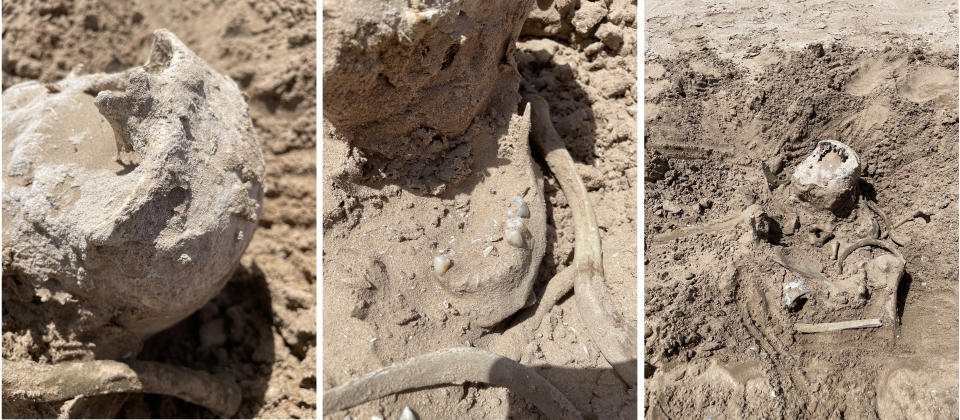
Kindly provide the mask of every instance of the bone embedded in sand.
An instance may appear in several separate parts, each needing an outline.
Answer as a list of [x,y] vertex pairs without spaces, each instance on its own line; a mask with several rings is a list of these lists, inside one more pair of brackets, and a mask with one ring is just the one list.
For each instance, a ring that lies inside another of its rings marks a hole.
[[814,324],[800,323],[795,323],[795,329],[801,333],[817,333],[837,331],[848,329],[871,328],[881,327],[882,323],[880,319],[864,319],[860,320],[856,320],[827,323],[818,323]]
[[860,159],[857,153],[847,145],[835,140],[823,140],[818,143],[815,149],[796,169],[793,175],[795,187],[795,194],[800,200],[812,203],[816,207],[830,211],[839,216],[847,216],[857,198],[858,184],[861,170]]
[[[146,64],[119,73],[74,75],[46,86],[31,81],[7,87],[3,93],[3,146],[5,163],[3,177],[3,230],[4,264],[27,288],[48,284],[48,279],[56,277],[59,291],[79,303],[69,310],[60,305],[40,305],[35,308],[40,319],[63,319],[65,309],[72,323],[55,322],[63,336],[85,330],[97,359],[116,359],[129,352],[139,352],[139,342],[187,317],[217,295],[234,271],[257,226],[264,192],[265,166],[258,139],[241,91],[233,80],[215,71],[168,30],[155,30],[153,48]],[[5,304],[17,294],[3,294]],[[80,309],[86,316],[72,317]],[[103,335],[100,331],[123,331]]]
[[452,265],[452,260],[445,255],[438,255],[434,257],[433,263],[433,267],[436,274],[440,276],[444,275]]
[[495,251],[495,247],[491,245],[488,245],[484,248],[483,253],[484,257],[488,257],[489,256]]
[[508,217],[513,217],[515,216],[523,218],[530,218],[530,213],[523,199],[519,196],[514,196],[509,199],[509,202],[507,212]]
[[505,226],[505,230],[514,230],[522,232],[528,231],[527,230],[526,224],[522,218],[518,217],[507,219]]
[[797,307],[801,299],[810,292],[810,289],[800,282],[791,282],[783,286],[784,291],[783,292],[784,300],[786,305],[789,309],[793,309]]
[[518,230],[512,229],[507,229],[503,232],[507,242],[512,246],[516,248],[523,248],[525,244],[522,232]]

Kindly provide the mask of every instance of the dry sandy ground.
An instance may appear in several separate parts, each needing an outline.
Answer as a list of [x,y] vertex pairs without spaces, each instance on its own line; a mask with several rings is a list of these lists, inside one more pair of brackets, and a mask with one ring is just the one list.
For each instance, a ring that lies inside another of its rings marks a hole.
[[[236,273],[220,295],[194,315],[148,341],[140,358],[233,375],[241,386],[244,399],[238,418],[312,418],[316,416],[316,304],[315,297],[316,109],[315,3],[286,0],[262,1],[25,1],[3,1],[3,88],[27,79],[57,81],[78,64],[84,64],[86,72],[113,72],[145,62],[155,28],[168,28],[216,70],[235,79],[246,95],[254,125],[260,137],[267,166],[267,190],[259,227]],[[129,417],[210,417],[211,413],[173,398],[147,396],[129,401],[121,415]],[[4,335],[4,357],[8,357],[7,339]]]
[[[799,2],[787,6],[748,1],[725,5],[697,1],[655,2],[645,5],[645,199],[645,287],[644,412],[648,418],[956,418],[958,385],[958,206],[957,6],[955,2]],[[791,200],[787,181],[797,166],[822,139],[837,139],[857,151],[863,165],[859,199],[851,215],[842,218]],[[846,259],[843,274],[832,256],[837,242],[841,249],[878,228],[890,231],[867,203],[875,204],[894,224],[919,209],[929,213],[892,230],[901,245],[892,245],[905,259],[906,271],[897,290],[877,283],[861,265],[890,252],[877,248],[859,248]],[[770,216],[773,236],[756,242],[742,225],[701,231],[666,240],[661,235],[720,221],[756,203]],[[815,334],[797,334],[793,324],[826,322],[882,317],[884,327]],[[789,309],[784,302],[784,285],[801,282],[811,290],[802,304]],[[818,280],[804,277],[776,262],[780,253],[824,276]],[[835,237],[819,246],[807,231],[817,224]],[[895,298],[900,325],[884,315],[884,305]]]
[[[520,320],[516,315],[486,329],[471,321],[469,310],[454,303],[434,279],[431,250],[454,247],[473,238],[463,238],[457,227],[496,208],[502,213],[515,185],[506,180],[490,185],[491,174],[503,173],[504,167],[468,167],[458,177],[468,180],[443,192],[428,193],[429,188],[407,188],[405,179],[382,181],[376,155],[369,156],[332,135],[325,126],[323,210],[324,245],[323,262],[323,390],[393,363],[444,348],[470,346],[486,349]],[[521,76],[549,102],[553,122],[572,154],[599,219],[609,291],[628,322],[636,323],[637,286],[636,208],[637,202],[636,5],[632,1],[593,1],[558,11],[554,2],[539,1],[521,32],[515,56]],[[560,389],[583,413],[600,418],[636,418],[636,393],[621,382],[588,337],[573,298],[569,296],[551,311],[532,339],[508,350]],[[504,388],[467,384],[460,386],[442,386],[398,394],[325,416],[330,419],[398,418],[407,405],[422,418],[486,419],[491,418],[533,419],[543,417],[531,404]],[[542,175],[546,202],[546,250],[533,291],[539,297],[553,275],[571,264],[574,243],[572,218],[565,196],[539,156],[533,158]],[[486,184],[471,192],[471,187],[478,179]],[[484,258],[477,244],[476,259]]]

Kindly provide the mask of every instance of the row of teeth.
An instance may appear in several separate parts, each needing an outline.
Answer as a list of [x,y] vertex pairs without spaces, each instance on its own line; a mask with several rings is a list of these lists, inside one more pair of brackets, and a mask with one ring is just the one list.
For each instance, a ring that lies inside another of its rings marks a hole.
[[504,237],[509,244],[517,248],[524,248],[523,232],[527,231],[525,219],[530,217],[530,213],[524,201],[519,196],[514,196],[509,201],[519,203],[516,209],[508,207],[507,212],[508,219],[505,224]]
[[[527,231],[526,221],[530,216],[530,212],[522,198],[518,196],[514,196],[509,200],[518,204],[515,209],[508,206],[507,211],[508,218],[505,223],[504,237],[511,246],[518,248],[523,248],[525,244],[523,233]],[[446,273],[452,264],[452,260],[446,255],[438,255],[434,257],[433,266],[435,273],[441,276]],[[483,252],[485,257],[489,255],[494,249],[492,245],[488,245]]]

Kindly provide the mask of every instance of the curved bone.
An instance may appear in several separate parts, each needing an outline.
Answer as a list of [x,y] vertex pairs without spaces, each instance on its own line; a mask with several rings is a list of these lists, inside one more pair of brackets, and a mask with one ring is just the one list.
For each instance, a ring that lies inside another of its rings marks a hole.
[[79,396],[94,396],[121,393],[140,392],[173,396],[195,404],[203,406],[220,415],[227,417],[236,414],[241,402],[241,391],[231,378],[160,363],[139,361],[128,364],[104,360],[50,364],[11,360],[4,360],[2,368],[3,401],[60,402]]
[[634,389],[637,385],[637,346],[636,327],[628,324],[607,293],[603,272],[601,244],[597,219],[583,183],[576,171],[573,160],[553,126],[549,114],[549,106],[543,98],[535,96],[529,99],[533,109],[533,128],[531,138],[545,158],[549,167],[556,177],[569,203],[573,215],[576,239],[573,267],[576,271],[575,284],[575,295],[580,314],[590,336],[605,358],[614,368],[619,377]]
[[582,419],[581,414],[566,397],[550,383],[530,369],[508,358],[489,352],[473,348],[452,348],[421,355],[351,380],[323,393],[323,414],[326,415],[386,396],[409,390],[447,384],[482,383],[509,388],[536,406],[549,419]]

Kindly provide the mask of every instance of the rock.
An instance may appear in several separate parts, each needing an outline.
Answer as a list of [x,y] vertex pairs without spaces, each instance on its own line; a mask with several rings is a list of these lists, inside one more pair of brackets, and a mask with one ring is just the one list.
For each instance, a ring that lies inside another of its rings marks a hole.
[[778,237],[780,229],[776,222],[763,211],[759,211],[750,216],[749,222],[751,231],[755,239],[770,241]]
[[663,200],[662,207],[664,211],[673,214],[680,214],[682,211],[682,207],[673,202],[668,200]]
[[487,99],[498,86],[514,76],[515,67],[502,65],[505,56],[513,57],[517,34],[534,2],[506,0],[476,2],[461,0],[435,2],[423,9],[376,0],[324,1],[324,22],[323,51],[323,116],[334,128],[348,137],[351,143],[365,152],[372,151],[391,159],[404,158],[413,147],[422,155],[439,155],[447,150],[434,150],[423,147],[421,141],[429,145],[433,138],[454,138],[464,134],[477,115],[486,110]]
[[[65,337],[82,330],[93,342],[97,359],[114,359],[139,348],[137,342],[180,321],[218,294],[238,263],[255,230],[263,201],[265,168],[260,146],[241,92],[234,81],[214,71],[169,31],[157,30],[147,64],[116,74],[72,75],[51,86],[28,81],[6,89],[3,94],[3,147],[9,160],[3,169],[3,222],[4,272],[16,277],[20,288],[51,287],[74,296],[80,306],[35,305],[38,319],[59,320],[55,328]],[[126,336],[101,335],[97,332],[120,325]],[[4,294],[4,303],[18,294]]]
[[782,226],[782,230],[783,234],[788,236],[794,234],[799,227],[799,216],[795,213],[788,213],[784,218],[784,222]]
[[701,198],[698,202],[697,207],[698,205],[698,213],[702,215],[704,211],[710,208],[712,208],[713,203],[712,200],[705,198]]
[[581,2],[580,8],[576,10],[575,14],[572,21],[576,34],[582,38],[587,38],[607,14],[607,8],[602,2],[591,2],[586,0]]
[[604,44],[601,42],[594,42],[584,48],[583,52],[587,57],[592,58],[598,54],[599,52],[603,50]]
[[828,210],[840,217],[848,216],[856,200],[860,175],[860,159],[856,152],[848,146],[835,140],[825,140],[819,142],[814,152],[805,159],[796,169],[793,176],[794,195],[802,201],[808,202],[821,209]]
[[621,33],[621,28],[614,24],[608,22],[600,25],[597,30],[595,35],[599,39],[612,51],[618,51],[622,45],[623,41],[623,37]]
[[[769,159],[765,162],[768,167],[773,174],[778,174],[782,171],[784,163],[782,157],[778,156],[774,156]],[[762,96],[762,91],[761,94]]]
[[622,69],[613,69],[608,71],[604,72],[603,76],[599,76],[595,75],[590,79],[590,83],[599,89],[601,94],[605,98],[610,98],[624,96],[636,83],[632,76]]
[[395,318],[395,323],[398,325],[405,325],[420,318],[420,314],[415,311],[416,310],[411,309],[407,309]]
[[564,15],[568,14],[571,11],[569,6],[572,2],[566,7],[558,5],[557,2],[553,2],[544,8],[539,7],[539,1],[532,9],[523,24],[521,31],[521,36],[546,37],[561,39],[568,37],[572,28],[568,19],[564,19]]
[[669,164],[666,158],[660,154],[656,154],[646,160],[646,167],[644,173],[644,180],[648,182],[655,182],[664,179],[666,172],[670,169]]
[[356,319],[362,320],[365,319],[368,314],[368,303],[360,297],[357,297],[351,310],[350,316]]

